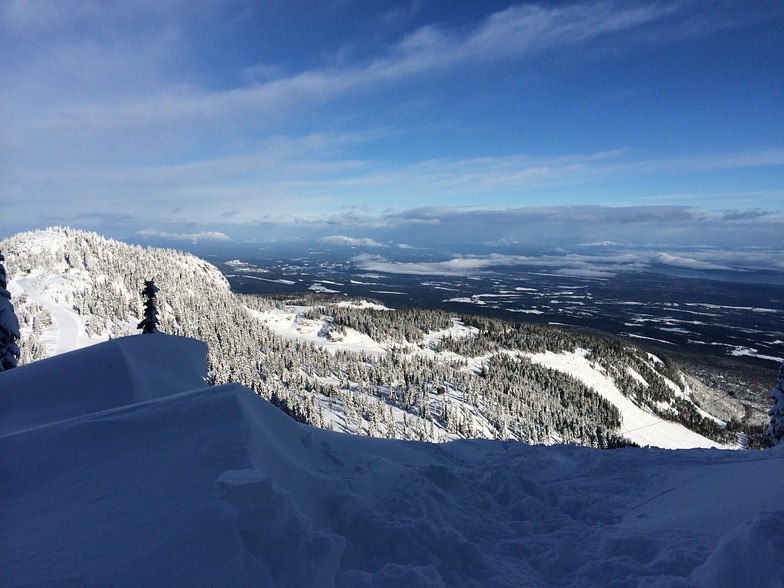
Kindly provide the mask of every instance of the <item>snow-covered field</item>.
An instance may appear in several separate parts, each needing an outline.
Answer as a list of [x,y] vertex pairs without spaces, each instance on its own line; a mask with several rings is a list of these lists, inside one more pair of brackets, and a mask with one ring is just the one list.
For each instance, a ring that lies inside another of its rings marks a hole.
[[606,451],[570,446],[544,447],[497,441],[455,441],[439,445],[343,435],[298,424],[252,392],[236,384],[204,387],[206,346],[197,341],[162,335],[142,335],[113,340],[0,373],[0,566],[4,586],[58,585],[385,586],[558,586],[779,587],[784,585],[784,516],[779,491],[784,483],[784,447],[763,451],[627,449]]
[[386,349],[368,336],[351,329],[346,329],[345,335],[329,337],[326,334],[327,323],[323,320],[307,319],[301,316],[302,312],[310,309],[305,307],[293,307],[285,310],[274,309],[264,312],[249,309],[264,325],[279,335],[284,337],[317,344],[333,351],[339,349],[374,355],[381,355],[386,353]]

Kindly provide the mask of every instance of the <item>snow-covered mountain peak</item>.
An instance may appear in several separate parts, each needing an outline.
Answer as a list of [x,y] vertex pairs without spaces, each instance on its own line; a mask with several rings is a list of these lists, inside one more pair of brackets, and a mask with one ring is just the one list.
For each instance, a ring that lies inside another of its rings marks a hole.
[[14,237],[14,242],[17,248],[16,252],[26,251],[35,254],[45,251],[53,252],[61,248],[67,238],[67,229],[56,227],[51,227],[46,229],[20,233]]
[[182,305],[208,288],[230,297],[230,286],[219,270],[210,264],[192,255],[176,251],[134,246],[102,237],[97,234],[63,227],[51,227],[44,230],[21,233],[0,243],[6,253],[10,292],[23,328],[23,361],[60,353],[115,337],[134,333],[141,314],[141,289],[145,280],[154,276],[162,291],[160,301],[169,333],[177,333],[176,325]]

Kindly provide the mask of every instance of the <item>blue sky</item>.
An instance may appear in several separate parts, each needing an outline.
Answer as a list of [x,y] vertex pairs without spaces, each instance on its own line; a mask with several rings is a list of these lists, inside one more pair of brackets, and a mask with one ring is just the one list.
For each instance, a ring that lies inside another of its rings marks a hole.
[[444,246],[451,241],[554,246],[609,240],[629,245],[781,248],[784,214],[784,5],[771,1],[555,2],[328,0],[84,1],[6,0],[0,4],[0,117],[0,192],[3,202],[0,235],[61,223],[119,238],[161,237],[207,240],[264,241],[342,236],[385,243]]

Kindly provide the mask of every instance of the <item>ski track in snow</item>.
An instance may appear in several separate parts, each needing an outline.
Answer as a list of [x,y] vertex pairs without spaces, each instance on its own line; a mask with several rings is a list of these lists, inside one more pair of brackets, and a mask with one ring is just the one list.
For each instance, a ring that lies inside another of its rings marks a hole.
[[54,329],[48,329],[42,338],[49,348],[50,355],[56,355],[94,344],[106,338],[92,338],[86,336],[83,323],[74,311],[53,302],[38,289],[38,281],[32,278],[24,277],[16,277],[12,283],[14,287],[27,293],[28,297],[50,312],[54,323]]
[[668,449],[691,448],[716,448],[724,446],[698,434],[677,423],[663,420],[659,417],[642,409],[620,391],[612,380],[592,367],[583,350],[579,350],[572,353],[561,353],[557,354],[550,352],[529,355],[530,359],[535,363],[570,374],[598,393],[618,408],[621,413],[622,419],[620,434],[642,446],[653,446]]

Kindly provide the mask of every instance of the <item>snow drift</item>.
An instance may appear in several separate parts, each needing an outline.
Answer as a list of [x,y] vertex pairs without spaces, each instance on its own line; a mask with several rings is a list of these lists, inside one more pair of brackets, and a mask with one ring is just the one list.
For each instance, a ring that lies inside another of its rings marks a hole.
[[544,447],[497,441],[456,441],[439,445],[343,435],[298,424],[252,392],[234,383],[212,388],[203,385],[205,346],[196,341],[161,334],[113,340],[0,374],[0,502],[0,566],[5,586],[38,585],[426,586],[781,586],[784,582],[784,514],[778,492],[784,482],[784,449],[748,451],[636,449],[603,451],[571,446]]

